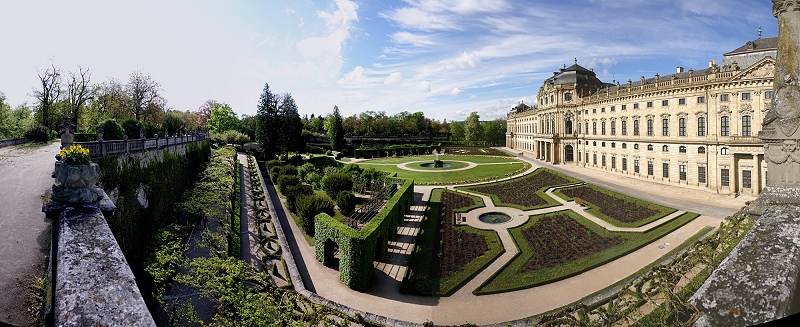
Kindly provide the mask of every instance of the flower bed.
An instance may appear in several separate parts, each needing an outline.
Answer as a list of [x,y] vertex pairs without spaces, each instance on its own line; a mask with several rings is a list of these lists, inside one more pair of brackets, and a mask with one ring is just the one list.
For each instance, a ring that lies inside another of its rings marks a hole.
[[550,187],[580,182],[580,181],[547,169],[540,168],[530,175],[508,181],[482,186],[467,187],[466,189],[491,196],[495,205],[500,206],[508,206],[517,207],[523,210],[527,210],[558,205],[559,203],[545,194],[544,191]]
[[444,192],[441,197],[441,201],[444,205],[444,210],[441,212],[439,228],[436,233],[436,241],[433,249],[436,254],[431,262],[432,267],[431,271],[433,276],[438,277],[448,277],[465,266],[474,259],[484,254],[488,249],[488,245],[485,239],[479,235],[474,234],[461,230],[455,230],[452,222],[455,215],[455,209],[468,207],[474,204],[474,199],[451,192]]
[[624,195],[592,185],[583,185],[557,190],[553,194],[561,195],[565,198],[574,200],[578,203],[589,207],[588,212],[617,226],[624,227],[639,227],[670,214],[676,210]]
[[540,218],[537,224],[521,231],[523,237],[534,251],[532,256],[526,264],[522,267],[521,272],[527,272],[552,267],[576,260],[601,251],[626,241],[620,237],[606,238],[601,236],[587,228],[565,214],[559,214],[554,216]]

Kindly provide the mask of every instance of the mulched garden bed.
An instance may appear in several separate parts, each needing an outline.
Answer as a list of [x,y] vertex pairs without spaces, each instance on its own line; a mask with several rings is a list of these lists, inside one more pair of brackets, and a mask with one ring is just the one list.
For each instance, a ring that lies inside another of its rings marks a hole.
[[620,222],[631,223],[637,222],[648,218],[659,213],[659,211],[642,206],[632,202],[627,201],[599,191],[593,188],[586,186],[581,186],[573,188],[560,190],[561,193],[572,198],[579,198],[594,205],[602,213]]
[[496,195],[502,203],[513,204],[528,207],[535,207],[549,203],[537,195],[536,192],[544,187],[569,184],[572,182],[547,170],[542,170],[534,173],[527,177],[517,179],[507,182],[491,184],[492,185],[474,187],[468,188],[478,192]]
[[626,241],[622,238],[605,238],[595,233],[572,218],[563,214],[541,217],[535,225],[521,231],[533,252],[533,256],[522,268],[520,272],[527,272],[561,265],[604,250]]
[[441,196],[441,202],[444,207],[442,211],[443,215],[440,220],[439,228],[436,233],[436,237],[434,245],[434,253],[431,272],[433,277],[446,277],[451,275],[488,251],[488,244],[483,236],[462,231],[456,230],[453,227],[454,210],[474,205],[473,199],[453,192],[443,192]]

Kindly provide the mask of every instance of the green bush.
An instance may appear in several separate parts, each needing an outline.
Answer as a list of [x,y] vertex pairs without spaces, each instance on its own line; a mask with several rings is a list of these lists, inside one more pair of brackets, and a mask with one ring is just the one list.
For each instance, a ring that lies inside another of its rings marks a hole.
[[298,168],[298,175],[299,175],[301,179],[305,179],[306,175],[311,172],[315,172],[316,170],[315,166],[313,164],[309,163],[305,163]]
[[265,164],[265,167],[267,171],[271,170],[274,167],[280,167],[282,164],[282,162],[276,159],[272,159],[274,160],[267,161]]
[[310,153],[313,154],[323,154],[324,152],[324,151],[321,147],[317,146],[311,146],[310,149]]
[[296,175],[292,175],[282,174],[278,177],[277,181],[278,187],[281,193],[283,194],[287,191],[288,187],[292,186],[299,185],[301,182],[300,178]]
[[103,140],[122,140],[124,137],[124,132],[122,127],[113,119],[109,119],[100,124],[98,128],[102,127],[104,132]]
[[138,120],[132,118],[130,119],[126,119],[122,121],[120,125],[123,129],[124,135],[127,135],[129,139],[140,139],[140,133],[139,124],[140,124]]
[[305,182],[315,188],[320,188],[322,177],[320,174],[315,171],[314,171],[307,173],[304,179]]
[[345,148],[346,149],[342,149],[340,153],[339,151],[340,156],[338,157],[347,157],[351,156],[351,151],[349,149]]
[[297,176],[298,174],[298,170],[296,166],[292,165],[282,165],[279,171],[279,175],[281,176],[286,175],[293,175]]
[[332,153],[331,150],[326,150],[325,153],[325,155],[329,156],[333,154]]
[[341,173],[333,173],[325,176],[322,180],[322,185],[323,189],[330,198],[335,198],[342,191],[351,191],[353,187],[353,183],[352,179],[349,175]]
[[296,203],[297,197],[302,196],[306,196],[310,195],[314,193],[313,189],[310,185],[301,183],[297,185],[293,185],[286,188],[286,192],[284,194],[286,198],[286,204],[288,209],[292,212],[296,212]]
[[342,191],[338,193],[336,199],[336,203],[339,208],[339,210],[343,215],[347,215],[351,213],[355,208],[355,197],[352,191]]
[[275,182],[277,182],[277,180],[280,175],[280,166],[277,166],[273,167],[268,170],[268,174],[271,180]]
[[325,213],[333,217],[334,213],[334,204],[332,200],[319,194],[310,194],[312,195],[300,196],[298,197],[295,204],[297,212],[301,219],[301,226],[307,235],[314,236],[315,231],[314,230],[315,223],[314,218],[317,214]]
[[361,167],[356,164],[348,164],[339,171],[342,173],[347,174],[351,176],[355,176],[360,175],[363,170]]
[[47,142],[49,139],[49,132],[48,128],[42,125],[37,125],[32,127],[25,132],[25,138],[32,141],[41,142]]

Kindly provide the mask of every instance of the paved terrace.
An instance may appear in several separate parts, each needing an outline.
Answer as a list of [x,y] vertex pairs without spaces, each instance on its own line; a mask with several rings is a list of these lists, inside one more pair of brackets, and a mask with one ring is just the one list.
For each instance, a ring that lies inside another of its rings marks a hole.
[[[516,250],[506,229],[512,225],[488,226],[477,220],[478,212],[512,210],[515,217],[560,210],[570,209],[606,227],[611,226],[587,213],[578,204],[552,196],[562,204],[554,207],[523,212],[517,209],[496,207],[490,210],[483,208],[466,214],[467,222],[475,227],[496,229],[507,252],[450,297],[426,297],[401,294],[399,289],[427,201],[434,186],[415,186],[415,204],[399,228],[397,241],[390,243],[390,252],[385,262],[375,262],[373,285],[365,294],[351,290],[339,282],[338,271],[325,267],[315,259],[314,248],[305,241],[301,232],[284,208],[277,208],[279,219],[291,229],[290,246],[307,289],[325,298],[358,310],[409,322],[422,323],[429,320],[439,324],[459,324],[463,323],[490,324],[522,319],[570,304],[634,274],[643,266],[653,262],[707,226],[717,227],[723,218],[734,213],[750,199],[746,197],[733,198],[702,191],[626,178],[610,174],[593,174],[594,171],[574,166],[556,166],[526,157],[521,157],[532,164],[526,175],[540,167],[546,167],[615,191],[678,209],[675,213],[639,228],[612,228],[619,230],[637,230],[653,228],[687,211],[698,212],[701,216],[666,236],[614,261],[574,277],[538,287],[507,293],[477,296],[470,293],[513,257]],[[488,197],[483,197],[487,206],[494,206]],[[517,219],[510,221],[520,225],[525,219]]]

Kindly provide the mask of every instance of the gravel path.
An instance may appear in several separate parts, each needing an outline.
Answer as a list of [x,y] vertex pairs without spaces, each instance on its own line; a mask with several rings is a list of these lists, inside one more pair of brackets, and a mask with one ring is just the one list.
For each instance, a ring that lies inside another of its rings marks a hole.
[[40,147],[32,147],[16,146],[0,148],[0,264],[0,289],[6,294],[0,298],[0,322],[21,326],[28,325],[27,309],[24,303],[28,298],[28,282],[32,276],[41,276],[46,268],[45,255],[49,250],[49,230],[51,223],[42,211],[42,202],[41,195],[55,182],[51,175],[54,169],[55,155],[59,152],[60,143],[55,143]]

